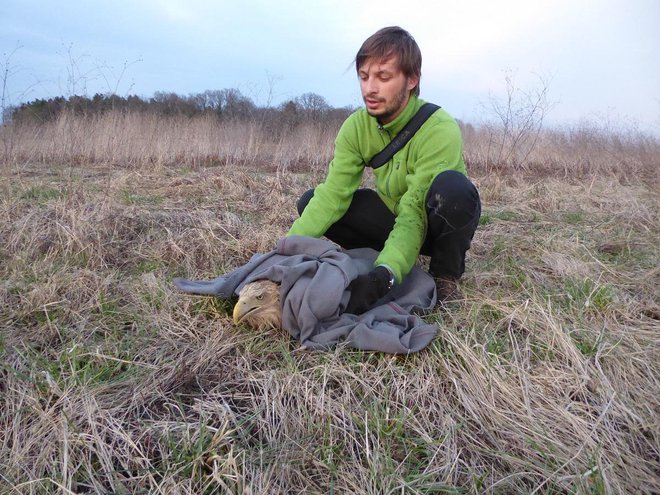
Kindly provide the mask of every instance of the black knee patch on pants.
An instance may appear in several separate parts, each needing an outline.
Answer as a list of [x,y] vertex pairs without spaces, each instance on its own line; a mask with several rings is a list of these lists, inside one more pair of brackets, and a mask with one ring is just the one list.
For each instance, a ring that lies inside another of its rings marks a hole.
[[426,198],[426,207],[428,218],[428,230],[422,253],[431,256],[429,270],[431,274],[437,277],[460,278],[465,270],[465,254],[470,247],[472,239],[478,225],[481,212],[481,205],[478,191],[472,182],[464,175],[455,171],[445,171],[438,175],[434,180]]

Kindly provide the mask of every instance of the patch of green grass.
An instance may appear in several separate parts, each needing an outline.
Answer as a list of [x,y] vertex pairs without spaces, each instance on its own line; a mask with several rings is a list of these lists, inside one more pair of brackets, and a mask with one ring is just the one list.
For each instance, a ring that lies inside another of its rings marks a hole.
[[488,473],[484,473],[480,475],[472,474],[472,484],[474,488],[477,493],[484,493],[487,488],[485,481],[488,477]]
[[585,473],[581,473],[577,478],[577,488],[576,492],[591,495],[604,495],[609,493],[601,471],[596,460],[592,459],[589,464],[589,468]]
[[167,305],[168,299],[168,294],[163,288],[163,287],[157,284],[147,286],[143,285],[136,289],[138,297],[149,307],[152,309],[157,310],[163,309]]
[[585,217],[585,213],[580,210],[574,210],[572,211],[567,211],[562,214],[562,218],[565,223],[572,225],[578,224],[583,222]]
[[61,349],[56,353],[50,353],[34,350],[27,351],[32,357],[32,371],[30,381],[34,383],[43,393],[47,393],[51,384],[57,384],[62,391],[72,387],[94,387],[122,382],[132,378],[139,372],[137,366],[131,363],[130,355],[116,352],[111,355],[105,354],[98,348],[92,348],[78,342],[68,342],[71,347]]
[[267,361],[272,369],[285,376],[304,373],[317,377],[322,374],[323,367],[308,368],[304,360],[304,355],[296,352],[300,347],[299,342],[291,337],[286,331],[278,329],[272,329],[260,331],[239,324],[237,329],[246,339],[241,343],[245,346],[243,352],[247,359],[262,359]]
[[583,335],[573,334],[572,336],[576,347],[584,356],[590,357],[595,355],[599,347],[599,342],[590,340]]
[[194,298],[191,306],[192,314],[197,315],[202,315],[207,318],[213,319],[230,316],[232,315],[235,299],[225,299],[213,296],[199,296]]
[[322,441],[316,443],[315,448],[314,457],[318,459],[327,470],[329,478],[327,482],[328,489],[328,493],[334,493],[335,485],[337,474],[344,458],[341,447],[337,443],[333,442],[332,423],[328,418],[324,418],[320,427],[322,437]]
[[603,343],[605,337],[603,332],[599,333],[592,330],[588,330],[581,328],[576,328],[568,330],[568,333],[572,340],[575,346],[584,356],[589,357],[594,356],[598,351]]
[[539,341],[533,338],[530,342],[530,346],[533,356],[539,361],[552,361],[556,358],[557,354],[555,350],[545,342]]
[[503,210],[504,211],[499,211],[494,213],[493,215],[495,219],[503,221],[516,221],[520,219],[521,218],[520,214],[519,214],[515,212]]
[[520,214],[513,212],[504,210],[502,211],[483,211],[480,218],[479,223],[480,226],[487,225],[493,223],[497,221],[515,221],[520,219]]
[[101,288],[98,293],[98,309],[101,316],[105,316],[114,317],[121,313],[119,303],[119,299],[116,297],[114,297],[105,290]]
[[[444,339],[441,331],[431,342],[429,346],[429,352],[436,356],[439,356],[445,359],[452,360],[455,358],[455,353],[453,347],[449,345],[445,338]],[[443,328],[441,323],[436,322],[434,323],[438,323],[439,327]]]
[[615,293],[613,288],[608,284],[598,284],[589,278],[577,279],[567,279],[564,285],[564,289],[566,306],[588,312],[601,312],[607,309],[615,299]]
[[125,332],[129,329],[144,331],[144,320],[147,316],[139,312],[122,300],[120,296],[101,288],[98,294],[98,299],[97,306],[93,312],[94,317],[98,322],[100,330],[116,334],[122,338],[135,338],[136,334],[126,335]]
[[493,215],[487,212],[482,212],[481,216],[479,220],[479,225],[482,226],[488,225],[492,223],[493,221]]
[[642,270],[651,270],[657,267],[657,262],[660,255],[660,251],[656,245],[651,243],[633,243],[625,241],[615,242],[607,242],[603,243],[594,250],[597,257],[602,261],[619,270],[633,269]]
[[66,313],[65,301],[59,301],[46,304],[39,307],[28,308],[23,313],[22,311],[20,320],[22,324],[33,326],[48,326],[54,323]]
[[510,238],[505,236],[499,235],[496,236],[493,244],[492,253],[493,257],[506,252],[510,245]]
[[474,307],[473,315],[471,315],[473,319],[481,324],[495,323],[496,324],[503,320],[505,316],[504,312],[500,309],[488,303],[484,303]]
[[507,255],[504,260],[504,265],[502,269],[507,276],[507,280],[510,282],[511,288],[517,293],[524,293],[533,290],[533,283],[530,279],[527,273],[528,268],[527,264],[530,260],[511,255]]
[[60,199],[66,194],[64,190],[43,185],[32,185],[19,194],[20,199],[38,203],[39,204],[44,204],[51,200]]
[[[470,328],[473,329],[471,338],[476,345],[483,346],[484,351],[488,354],[488,358],[490,362],[499,362],[500,359],[508,359],[511,352],[509,339],[507,329],[508,324],[506,310],[503,306],[497,306],[486,301],[484,301],[469,308],[466,318],[470,321]],[[460,356],[452,356],[452,359],[460,359]]]
[[509,344],[508,339],[493,332],[486,342],[486,351],[490,354],[494,356],[499,356],[503,357],[510,354]]
[[196,424],[189,424],[184,417],[179,425],[173,424],[171,428],[165,433],[161,441],[164,447],[159,450],[163,457],[157,461],[156,469],[160,472],[173,473],[179,479],[191,481],[197,493],[205,494],[228,493],[243,493],[239,473],[240,468],[232,448],[233,440],[233,431],[228,424],[214,425],[209,424],[201,417]]
[[148,273],[157,271],[163,267],[162,260],[156,259],[150,258],[152,259],[143,259],[138,262],[135,268],[136,273],[139,274]]
[[353,414],[352,421],[357,432],[366,437],[361,443],[371,446],[371,453],[363,452],[361,456],[361,462],[372,473],[373,487],[381,493],[391,493],[399,482],[394,480],[400,479],[404,481],[407,488],[415,493],[429,493],[460,494],[470,492],[467,488],[450,485],[439,481],[434,472],[426,472],[426,468],[431,460],[447,439],[450,434],[440,432],[434,437],[423,437],[414,433],[409,427],[411,419],[415,414],[415,410],[402,407],[398,408],[388,401],[365,397],[365,405],[364,414]]
[[106,357],[95,350],[94,351],[74,346],[62,354],[63,364],[70,370],[72,378],[80,385],[93,386],[105,384],[121,382],[133,377],[137,371],[136,367],[130,363],[129,359],[122,359],[130,356],[119,356],[115,355]]
[[314,370],[307,370],[303,361],[304,355],[294,353],[299,347],[299,343],[290,337],[286,331],[277,329],[258,331],[247,326],[239,325],[236,329],[248,337],[244,342],[244,355],[253,358],[257,358],[266,359],[273,370],[277,370],[278,375],[282,373],[286,376],[290,376],[299,373],[309,371],[313,377],[320,373],[321,368]]
[[162,204],[166,199],[161,195],[153,195],[139,194],[124,190],[121,194],[121,199],[122,203],[128,206],[145,206],[149,205],[156,206]]

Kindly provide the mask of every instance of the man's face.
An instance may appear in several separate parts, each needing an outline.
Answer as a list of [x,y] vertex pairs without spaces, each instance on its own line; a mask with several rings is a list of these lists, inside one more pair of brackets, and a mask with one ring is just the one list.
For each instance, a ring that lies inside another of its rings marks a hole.
[[372,116],[377,118],[381,124],[387,124],[396,118],[406,105],[409,99],[410,92],[418,83],[418,77],[406,77],[399,68],[398,61],[395,57],[382,60],[367,59],[358,70],[362,96],[368,113]]

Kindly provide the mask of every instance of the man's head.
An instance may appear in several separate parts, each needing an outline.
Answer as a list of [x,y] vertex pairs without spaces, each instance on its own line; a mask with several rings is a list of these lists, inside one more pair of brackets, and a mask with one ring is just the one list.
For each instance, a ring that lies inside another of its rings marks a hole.
[[356,56],[355,61],[363,98],[368,112],[379,119],[381,123],[387,123],[395,118],[407,104],[411,94],[419,95],[419,83],[421,76],[421,53],[415,39],[406,31],[397,26],[383,28],[371,36],[363,43]]

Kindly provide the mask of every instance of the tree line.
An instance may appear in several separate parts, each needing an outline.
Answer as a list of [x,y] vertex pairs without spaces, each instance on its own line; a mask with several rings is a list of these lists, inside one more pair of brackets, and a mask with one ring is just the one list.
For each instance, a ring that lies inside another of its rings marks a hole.
[[220,121],[251,120],[266,120],[277,119],[278,124],[290,128],[302,123],[343,121],[354,108],[347,107],[335,108],[328,104],[324,97],[314,93],[306,93],[275,106],[259,106],[250,98],[241,93],[237,88],[217,90],[208,90],[201,93],[184,96],[175,93],[157,92],[150,98],[131,95],[125,97],[114,94],[96,94],[92,97],[75,95],[68,97],[61,96],[47,99],[36,99],[11,108],[5,122],[24,123],[36,123],[54,121],[65,112],[79,116],[87,116],[103,114],[111,111],[152,113],[156,115],[193,117],[203,115],[212,115]]

